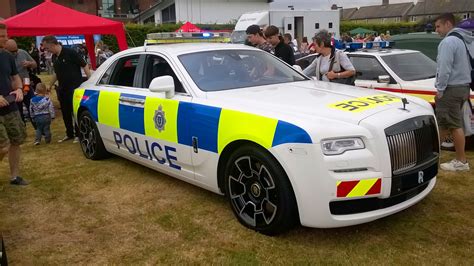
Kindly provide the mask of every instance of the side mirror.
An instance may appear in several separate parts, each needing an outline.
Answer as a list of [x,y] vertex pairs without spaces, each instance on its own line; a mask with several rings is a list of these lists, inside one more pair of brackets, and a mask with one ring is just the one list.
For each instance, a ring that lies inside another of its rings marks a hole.
[[301,66],[299,65],[293,65],[292,67],[297,71],[301,73],[303,73],[303,70]]
[[379,76],[378,77],[377,82],[379,83],[383,83],[387,84],[390,83],[390,76],[388,75],[381,75]]
[[151,82],[149,86],[149,90],[152,92],[165,92],[166,98],[170,98],[174,97],[175,93],[175,87],[173,77],[169,76],[170,75],[164,75],[166,76],[162,76],[154,78]]

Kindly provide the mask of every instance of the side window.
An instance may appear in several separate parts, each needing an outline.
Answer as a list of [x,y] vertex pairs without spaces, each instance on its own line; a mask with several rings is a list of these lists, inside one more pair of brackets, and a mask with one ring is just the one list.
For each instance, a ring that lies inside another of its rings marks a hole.
[[177,76],[167,61],[163,58],[159,56],[153,55],[149,55],[146,61],[144,77],[144,88],[148,88],[152,80],[157,77],[168,75],[172,77],[174,81],[175,87],[175,92],[186,93],[182,85]]
[[357,79],[360,80],[377,80],[379,75],[389,75],[375,57],[366,57],[350,56],[350,59],[356,70]]
[[100,80],[98,84],[102,85],[106,85],[109,84],[109,81],[111,77],[116,64],[111,64],[107,70],[105,72]]
[[[121,58],[112,66],[108,69],[101,80],[100,84],[106,84],[120,86],[133,87],[135,74],[138,65],[139,59],[139,55],[133,55],[127,57]],[[102,83],[103,79],[108,79],[108,83]],[[110,77],[105,77],[110,74]]]

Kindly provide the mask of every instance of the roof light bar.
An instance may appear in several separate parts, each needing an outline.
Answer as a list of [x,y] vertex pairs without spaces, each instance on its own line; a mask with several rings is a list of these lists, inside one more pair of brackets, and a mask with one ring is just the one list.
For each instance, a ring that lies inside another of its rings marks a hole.
[[184,32],[167,32],[165,33],[153,33],[147,34],[147,40],[145,41],[145,45],[156,44],[186,43],[200,43],[204,42],[223,43],[228,43],[231,41],[229,32],[202,32],[198,33]]
[[371,42],[359,42],[343,43],[343,42],[339,40],[335,42],[335,47],[342,50],[353,51],[367,49],[374,49],[389,48],[393,48],[396,42],[392,41]]

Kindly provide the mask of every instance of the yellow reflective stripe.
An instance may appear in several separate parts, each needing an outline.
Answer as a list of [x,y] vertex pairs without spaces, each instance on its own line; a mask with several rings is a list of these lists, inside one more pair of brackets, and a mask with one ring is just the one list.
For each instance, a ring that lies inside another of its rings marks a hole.
[[[179,101],[177,101],[166,99],[150,97],[146,97],[144,112],[145,135],[148,136],[176,143],[178,142],[177,128],[178,112]],[[164,112],[166,121],[162,130],[161,131],[155,127],[155,120],[154,122],[155,113],[159,108],[160,104],[162,108],[162,112]]]
[[111,126],[116,128],[120,128],[119,111],[119,105],[120,93],[118,92],[101,91],[99,95],[98,104],[98,122],[105,125]]
[[374,178],[370,179],[360,180],[359,182],[346,197],[354,197],[363,196],[367,194],[367,193],[377,181],[379,179],[377,178]]
[[409,95],[417,97],[425,100],[431,103],[434,103],[435,101],[435,95],[418,94],[413,93],[409,93]]
[[343,181],[337,181],[337,185],[335,186],[339,186],[342,182]]
[[376,107],[401,101],[401,98],[391,95],[386,95],[382,94],[380,95],[375,95],[364,97],[356,98],[348,100],[338,102],[328,105],[328,107],[333,108],[344,111],[353,112],[361,112],[370,109],[376,108]]
[[79,88],[74,91],[73,105],[73,109],[74,117],[78,118],[77,117],[77,113],[81,103],[83,96],[85,92],[85,89],[81,89]]
[[253,114],[223,109],[220,116],[218,134],[218,153],[222,152],[226,145],[233,141],[241,139],[255,142],[266,148],[271,148],[272,144],[278,121],[277,119],[273,119]]

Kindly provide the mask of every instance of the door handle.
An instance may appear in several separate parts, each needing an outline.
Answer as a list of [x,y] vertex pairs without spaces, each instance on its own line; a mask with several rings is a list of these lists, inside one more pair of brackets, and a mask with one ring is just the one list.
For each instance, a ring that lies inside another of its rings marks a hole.
[[121,96],[119,100],[121,104],[122,103],[132,105],[144,106],[145,102],[145,99],[140,99],[129,97],[125,97]]

